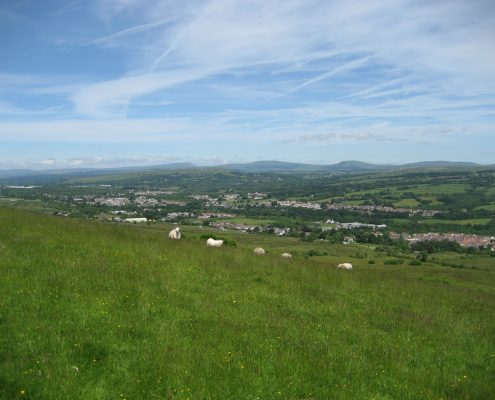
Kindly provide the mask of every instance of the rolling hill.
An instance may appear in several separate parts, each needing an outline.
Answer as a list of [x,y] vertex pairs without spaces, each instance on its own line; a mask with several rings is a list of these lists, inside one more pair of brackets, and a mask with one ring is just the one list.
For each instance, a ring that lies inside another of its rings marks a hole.
[[[469,162],[429,161],[399,165],[385,164],[376,164],[357,161],[344,161],[334,164],[323,165],[274,161],[259,161],[248,163],[223,164],[212,166],[198,166],[189,162],[143,166],[134,166],[114,168],[75,168],[39,170],[25,169],[0,170],[0,179],[5,181],[14,180],[18,182],[29,181],[29,178],[34,177],[41,181],[53,181],[72,178],[72,177],[93,176],[123,173],[142,172],[154,172],[162,170],[220,169],[256,173],[271,172],[356,172],[434,168],[476,168],[485,167],[480,164]],[[494,166],[484,166],[490,168]]]

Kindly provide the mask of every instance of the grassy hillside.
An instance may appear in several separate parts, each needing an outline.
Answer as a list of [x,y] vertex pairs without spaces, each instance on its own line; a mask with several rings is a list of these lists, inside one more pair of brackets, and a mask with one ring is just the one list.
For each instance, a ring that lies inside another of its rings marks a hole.
[[[382,257],[373,255],[376,264],[368,265],[369,255],[357,257],[366,248],[318,244],[329,255],[303,259],[306,244],[290,239],[237,235],[238,248],[206,249],[197,232],[185,232],[185,239],[175,243],[167,239],[164,231],[142,227],[107,225],[40,215],[24,211],[0,209],[0,398],[61,399],[445,399],[489,399],[495,392],[495,271],[446,268],[430,264],[418,267],[384,265]],[[336,270],[335,263],[350,260],[356,266],[352,272]],[[265,257],[255,257],[251,252],[255,244],[261,244],[269,251]],[[297,254],[289,263],[277,257],[282,250]]]

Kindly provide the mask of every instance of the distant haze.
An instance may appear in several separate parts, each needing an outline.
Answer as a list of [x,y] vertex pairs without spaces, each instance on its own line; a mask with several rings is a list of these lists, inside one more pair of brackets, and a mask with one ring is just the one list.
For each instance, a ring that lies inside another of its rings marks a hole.
[[352,159],[375,164],[401,164],[433,160],[461,161],[488,164],[495,163],[495,2],[482,0],[425,2],[402,0],[367,1],[199,0],[156,0],[26,1],[4,0],[0,4],[0,169],[102,168],[191,162],[197,165],[222,165],[267,160],[326,165]]
[[446,169],[457,168],[466,169],[495,168],[495,165],[484,165],[466,162],[433,161],[403,164],[399,165],[366,163],[359,161],[343,161],[339,163],[326,165],[282,162],[278,161],[260,161],[251,163],[224,164],[205,166],[201,166],[190,163],[159,164],[147,166],[137,166],[97,168],[74,168],[16,169],[0,170],[0,178],[31,177],[41,176],[52,177],[67,175],[75,175],[84,176],[145,171],[207,169],[220,169],[252,173],[277,172],[321,172],[336,173],[380,171],[422,169]]

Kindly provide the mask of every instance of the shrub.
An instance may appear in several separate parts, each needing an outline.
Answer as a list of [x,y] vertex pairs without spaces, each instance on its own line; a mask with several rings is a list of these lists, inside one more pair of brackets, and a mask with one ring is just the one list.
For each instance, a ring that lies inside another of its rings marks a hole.
[[305,257],[320,256],[324,256],[329,254],[325,251],[321,251],[313,249],[311,249],[305,253],[304,255]]
[[373,259],[370,259],[368,262],[368,264],[374,264],[377,262]]
[[409,265],[415,266],[419,266],[423,264],[418,260],[416,259],[412,260],[409,263]]
[[399,265],[403,264],[404,260],[402,259],[386,259],[384,262],[385,265]]

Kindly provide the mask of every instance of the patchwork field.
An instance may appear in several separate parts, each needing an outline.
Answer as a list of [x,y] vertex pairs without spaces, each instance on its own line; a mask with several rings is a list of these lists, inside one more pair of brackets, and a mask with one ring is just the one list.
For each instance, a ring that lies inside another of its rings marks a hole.
[[[207,249],[199,237],[207,228],[184,228],[184,239],[177,242],[167,239],[168,226],[114,225],[48,216],[0,208],[0,398],[63,399],[377,399],[490,399],[495,392],[495,280],[492,258],[479,258],[486,269],[447,268],[434,261],[413,268],[404,254],[403,265],[384,265],[392,257],[369,246],[303,242],[296,239],[226,232],[239,246]],[[336,262],[353,262],[353,271],[336,270]],[[252,255],[253,247],[260,245],[268,251],[264,258]],[[291,261],[281,260],[278,254],[287,250],[295,256]],[[307,257],[309,249],[327,255]],[[444,260],[457,255],[444,254]]]

